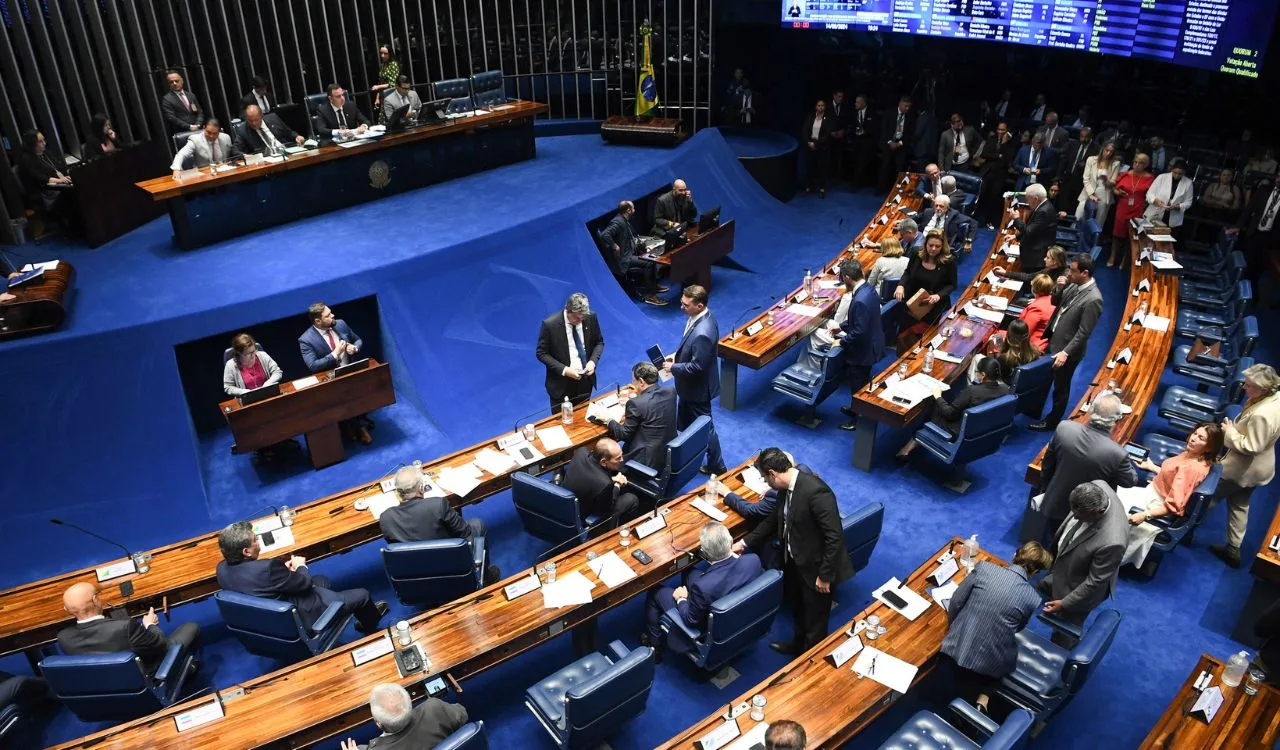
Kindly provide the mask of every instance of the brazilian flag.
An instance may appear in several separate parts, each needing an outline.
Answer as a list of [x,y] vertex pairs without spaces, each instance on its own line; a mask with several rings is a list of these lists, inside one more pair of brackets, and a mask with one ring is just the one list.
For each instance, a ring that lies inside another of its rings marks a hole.
[[651,31],[647,27],[642,29],[644,46],[643,51],[643,62],[638,76],[635,110],[636,117],[649,114],[659,103],[651,58],[650,39]]

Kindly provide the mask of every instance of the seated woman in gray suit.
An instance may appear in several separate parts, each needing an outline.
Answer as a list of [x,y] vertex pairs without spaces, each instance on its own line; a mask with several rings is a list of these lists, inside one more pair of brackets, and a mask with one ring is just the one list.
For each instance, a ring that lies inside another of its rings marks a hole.
[[223,378],[224,389],[229,396],[238,396],[260,387],[280,382],[283,373],[274,360],[265,352],[258,349],[255,340],[248,333],[239,333],[231,341],[232,356],[225,362]]
[[[932,408],[930,421],[954,437],[958,436],[965,410],[980,405],[1009,394],[1011,390],[1010,386],[1001,381],[1001,368],[998,360],[993,357],[983,357],[978,362],[973,382],[951,403],[942,398],[940,393],[936,393]],[[895,461],[906,462],[910,454],[919,445],[915,439],[911,437],[895,456]]]
[[1029,579],[1052,565],[1053,557],[1037,541],[1024,543],[1015,553],[1012,566],[1007,568],[987,561],[979,562],[954,592],[948,604],[949,629],[942,643],[938,672],[949,697],[961,696],[986,713],[988,700],[987,690],[1016,668],[1018,651],[1015,637],[1028,623],[1032,615],[1041,605],[1041,596]]

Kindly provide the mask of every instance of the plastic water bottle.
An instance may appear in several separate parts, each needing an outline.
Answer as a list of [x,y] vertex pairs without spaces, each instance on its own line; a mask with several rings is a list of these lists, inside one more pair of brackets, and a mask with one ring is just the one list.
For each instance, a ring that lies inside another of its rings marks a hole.
[[922,372],[925,374],[931,374],[933,369],[934,361],[934,353],[932,348],[928,348],[925,353]]
[[573,407],[568,397],[566,395],[561,405],[561,421],[563,425],[572,425],[574,420],[573,413]]
[[813,276],[810,269],[806,269],[805,275],[803,281],[803,289],[807,292],[810,297],[812,297]]
[[719,482],[718,478],[715,474],[711,474],[708,479],[704,487],[703,499],[709,503],[714,503],[718,498],[718,490]]
[[1250,659],[1247,651],[1242,651],[1231,657],[1223,672],[1221,679],[1222,683],[1229,687],[1236,687],[1240,685],[1248,668]]
[[1138,312],[1138,316],[1143,318],[1147,315],[1148,309],[1148,304],[1145,300],[1139,305]]
[[965,567],[967,571],[972,571],[976,564],[977,557],[980,551],[980,547],[977,534],[973,534],[969,539],[964,542],[962,557],[960,563]]

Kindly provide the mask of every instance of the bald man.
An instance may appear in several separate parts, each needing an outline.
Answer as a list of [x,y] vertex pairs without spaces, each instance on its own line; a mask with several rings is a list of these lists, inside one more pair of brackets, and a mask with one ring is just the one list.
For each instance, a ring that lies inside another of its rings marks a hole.
[[680,231],[681,225],[694,220],[698,214],[697,208],[692,199],[691,192],[684,180],[676,179],[673,183],[671,191],[662,195],[657,199],[654,211],[654,225],[650,235],[660,237],[669,231]]
[[72,655],[103,654],[130,651],[139,656],[148,675],[152,675],[163,660],[171,644],[180,644],[184,653],[198,651],[200,644],[200,628],[195,622],[182,623],[168,639],[159,627],[159,618],[153,607],[139,621],[128,617],[122,610],[113,610],[111,616],[105,615],[98,585],[87,582],[73,584],[64,594],[63,601],[65,610],[76,619],[75,625],[64,629],[57,636],[58,645],[65,654]]
[[578,448],[564,471],[560,482],[561,486],[573,492],[578,499],[580,512],[584,518],[589,515],[612,516],[623,522],[635,515],[639,507],[639,497],[628,488],[628,481],[622,472],[624,461],[621,445],[611,437],[598,440],[590,451],[585,448]]

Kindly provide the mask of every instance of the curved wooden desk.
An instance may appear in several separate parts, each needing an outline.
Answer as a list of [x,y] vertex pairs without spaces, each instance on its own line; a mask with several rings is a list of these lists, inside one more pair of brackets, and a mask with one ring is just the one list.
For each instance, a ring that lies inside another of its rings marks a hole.
[[56,268],[45,271],[38,281],[24,284],[6,291],[17,298],[0,304],[0,341],[52,331],[61,326],[65,319],[75,272],[74,267],[65,260],[59,260]]
[[[1189,750],[1193,749],[1220,750],[1227,748],[1274,748],[1280,736],[1280,690],[1266,684],[1253,696],[1245,695],[1243,685],[1233,688],[1222,685],[1221,677],[1225,667],[1223,662],[1207,654],[1203,654],[1171,702],[1140,746],[1141,750]],[[1210,725],[1187,715],[1199,694],[1192,686],[1203,670],[1215,675],[1211,685],[1221,687],[1223,702]]]

